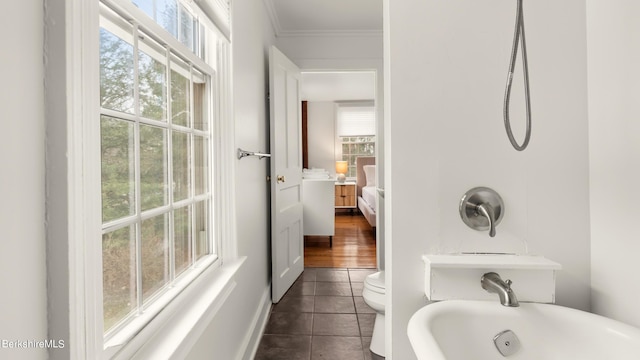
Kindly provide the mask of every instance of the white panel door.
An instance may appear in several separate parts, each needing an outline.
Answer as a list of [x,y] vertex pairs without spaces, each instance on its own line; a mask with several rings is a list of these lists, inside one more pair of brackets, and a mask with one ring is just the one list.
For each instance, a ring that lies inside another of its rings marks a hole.
[[270,84],[270,140],[271,162],[271,220],[272,234],[271,238],[272,256],[272,302],[277,303],[291,286],[304,269],[302,182],[301,119],[301,109],[300,92],[301,76],[299,68],[273,46],[270,50],[269,76]]

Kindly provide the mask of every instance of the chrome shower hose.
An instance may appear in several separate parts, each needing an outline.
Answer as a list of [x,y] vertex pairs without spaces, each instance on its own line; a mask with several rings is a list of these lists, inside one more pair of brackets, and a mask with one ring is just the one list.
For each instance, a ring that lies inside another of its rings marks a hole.
[[[504,123],[508,138],[514,148],[518,151],[522,151],[528,146],[531,135],[531,111],[529,87],[528,69],[528,65],[526,49],[525,32],[523,18],[523,13],[522,0],[517,0],[517,8],[516,21],[508,75],[505,92],[503,108]],[[519,41],[522,49],[522,57],[525,93],[526,113],[526,131],[525,138],[521,146],[515,139],[512,130],[509,115],[509,108],[512,82],[517,54],[517,50]]]

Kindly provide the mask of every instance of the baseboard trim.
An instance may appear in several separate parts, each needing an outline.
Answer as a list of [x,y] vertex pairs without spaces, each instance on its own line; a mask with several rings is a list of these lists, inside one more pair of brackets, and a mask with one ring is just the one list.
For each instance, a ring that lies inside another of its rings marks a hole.
[[261,298],[259,307],[254,316],[251,327],[252,331],[248,332],[243,343],[243,349],[245,349],[243,356],[237,358],[239,359],[246,360],[251,360],[255,358],[261,339],[266,327],[272,305],[271,296],[271,283],[265,289]]

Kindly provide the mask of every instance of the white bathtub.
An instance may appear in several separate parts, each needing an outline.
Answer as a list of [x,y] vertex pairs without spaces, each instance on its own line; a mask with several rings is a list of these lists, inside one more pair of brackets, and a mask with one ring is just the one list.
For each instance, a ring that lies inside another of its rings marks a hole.
[[[409,321],[408,332],[412,346],[419,360],[498,360],[502,359],[521,360],[640,360],[640,330],[620,322],[589,313],[556,305],[532,303],[520,303],[520,307],[509,308],[502,305],[497,301],[470,301],[456,300],[444,301],[427,305],[415,313]],[[494,343],[494,336],[506,330],[514,331],[520,342],[517,352],[505,357],[501,354]]]

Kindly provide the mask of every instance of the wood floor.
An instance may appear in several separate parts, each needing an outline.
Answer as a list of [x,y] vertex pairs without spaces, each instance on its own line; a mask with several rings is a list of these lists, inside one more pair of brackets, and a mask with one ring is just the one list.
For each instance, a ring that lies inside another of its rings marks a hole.
[[366,219],[360,214],[338,213],[335,218],[335,235],[333,239],[333,247],[329,247],[329,238],[325,236],[305,236],[305,244],[304,259],[305,267],[361,268],[376,268],[376,254],[375,231],[368,223]]

